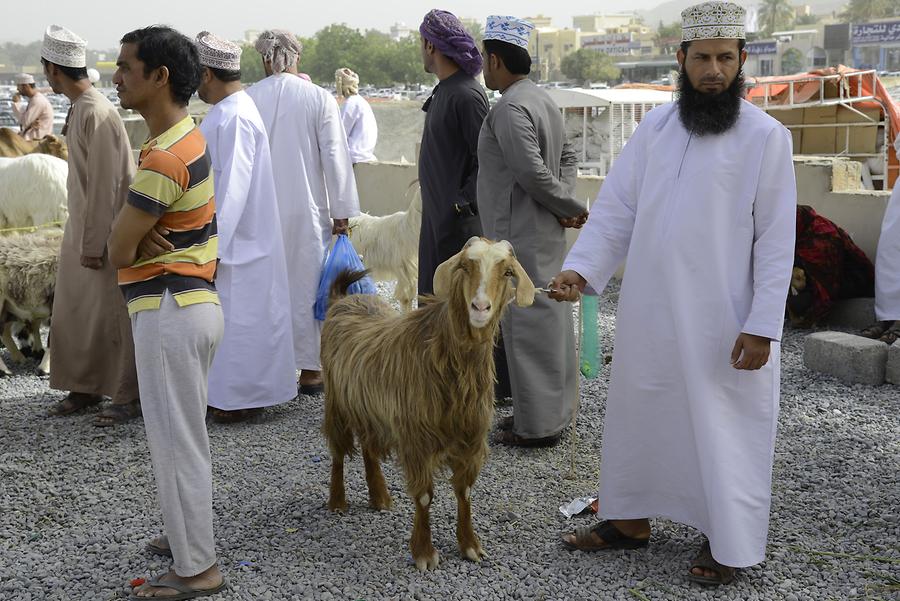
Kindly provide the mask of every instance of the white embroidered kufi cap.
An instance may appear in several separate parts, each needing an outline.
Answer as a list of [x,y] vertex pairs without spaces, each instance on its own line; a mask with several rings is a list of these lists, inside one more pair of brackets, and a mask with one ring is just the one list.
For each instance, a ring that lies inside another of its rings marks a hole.
[[709,1],[686,8],[682,12],[682,41],[687,42],[695,40],[712,39],[745,39],[745,18],[746,12],[744,8],[732,2],[716,1]]
[[229,71],[239,71],[241,67],[240,62],[242,48],[233,42],[220,38],[209,32],[203,31],[197,35],[196,42],[199,54],[200,64],[207,67]]
[[506,16],[490,15],[487,19],[483,40],[496,40],[513,44],[527,50],[528,48],[530,33],[535,28],[531,22],[511,16]]
[[41,57],[49,62],[62,66],[74,68],[86,68],[86,48],[87,42],[68,29],[57,25],[51,25],[45,32],[41,52]]
[[16,85],[35,84],[35,78],[30,74],[21,73],[16,75],[14,80]]

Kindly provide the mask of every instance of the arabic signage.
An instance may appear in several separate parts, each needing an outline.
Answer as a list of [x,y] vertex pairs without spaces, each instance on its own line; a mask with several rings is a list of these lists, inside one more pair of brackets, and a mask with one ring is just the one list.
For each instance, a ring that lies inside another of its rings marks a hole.
[[861,45],[885,43],[900,42],[900,21],[891,21],[876,23],[856,24],[851,26],[851,39],[853,45]]
[[641,47],[640,41],[634,40],[632,34],[630,33],[608,34],[601,34],[581,37],[581,44],[582,47],[612,55],[623,56],[632,54],[635,51],[639,51]]
[[582,36],[582,45],[586,47],[590,47],[594,45],[618,45],[627,44],[633,41],[633,35],[630,31],[623,33],[601,34]]
[[777,54],[777,43],[774,41],[769,41],[765,42],[755,42],[746,44],[746,49],[749,55],[764,55]]

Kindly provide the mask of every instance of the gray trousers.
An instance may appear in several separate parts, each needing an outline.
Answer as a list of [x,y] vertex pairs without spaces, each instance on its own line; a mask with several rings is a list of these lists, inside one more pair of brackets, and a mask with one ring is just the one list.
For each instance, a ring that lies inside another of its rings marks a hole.
[[131,317],[142,411],[165,530],[173,556],[173,569],[180,577],[192,577],[216,564],[212,517],[212,483],[210,449],[205,419],[207,404],[207,378],[216,348],[223,335],[224,321],[220,305],[206,303],[179,307],[171,295],[166,291],[159,310],[140,311]]

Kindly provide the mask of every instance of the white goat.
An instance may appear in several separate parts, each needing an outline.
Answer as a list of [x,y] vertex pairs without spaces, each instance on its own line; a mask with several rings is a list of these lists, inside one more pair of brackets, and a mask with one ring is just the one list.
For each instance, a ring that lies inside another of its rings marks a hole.
[[412,201],[407,209],[385,216],[374,216],[364,213],[350,219],[350,237],[354,247],[374,279],[381,281],[397,280],[394,296],[404,310],[411,310],[417,291],[418,257],[419,234],[421,225],[422,206],[421,196],[417,184]]
[[26,156],[11,158],[0,158],[0,229],[27,227],[62,221],[67,218],[67,190],[66,185],[68,166],[66,161],[46,154],[31,154]]
[[[43,350],[40,338],[40,326],[50,321],[60,248],[63,232],[57,228],[46,228],[33,233],[0,237],[0,332],[0,339],[7,348],[13,361],[23,362],[25,358],[13,340],[12,332],[13,326],[20,322],[26,325],[32,337],[32,351],[37,355]],[[50,350],[46,349],[38,369],[39,374],[49,374]],[[0,376],[12,374],[11,370],[0,360]]]

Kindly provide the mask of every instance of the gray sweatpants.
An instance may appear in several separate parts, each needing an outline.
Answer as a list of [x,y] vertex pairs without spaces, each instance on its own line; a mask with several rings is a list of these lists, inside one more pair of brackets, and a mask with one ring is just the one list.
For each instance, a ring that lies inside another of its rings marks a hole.
[[141,311],[131,316],[141,406],[166,534],[173,554],[173,569],[179,576],[188,577],[201,573],[216,563],[212,516],[212,482],[209,443],[205,420],[207,404],[207,378],[216,348],[223,334],[224,323],[221,309],[217,304],[207,303],[179,307],[171,295],[166,291],[159,310]]

